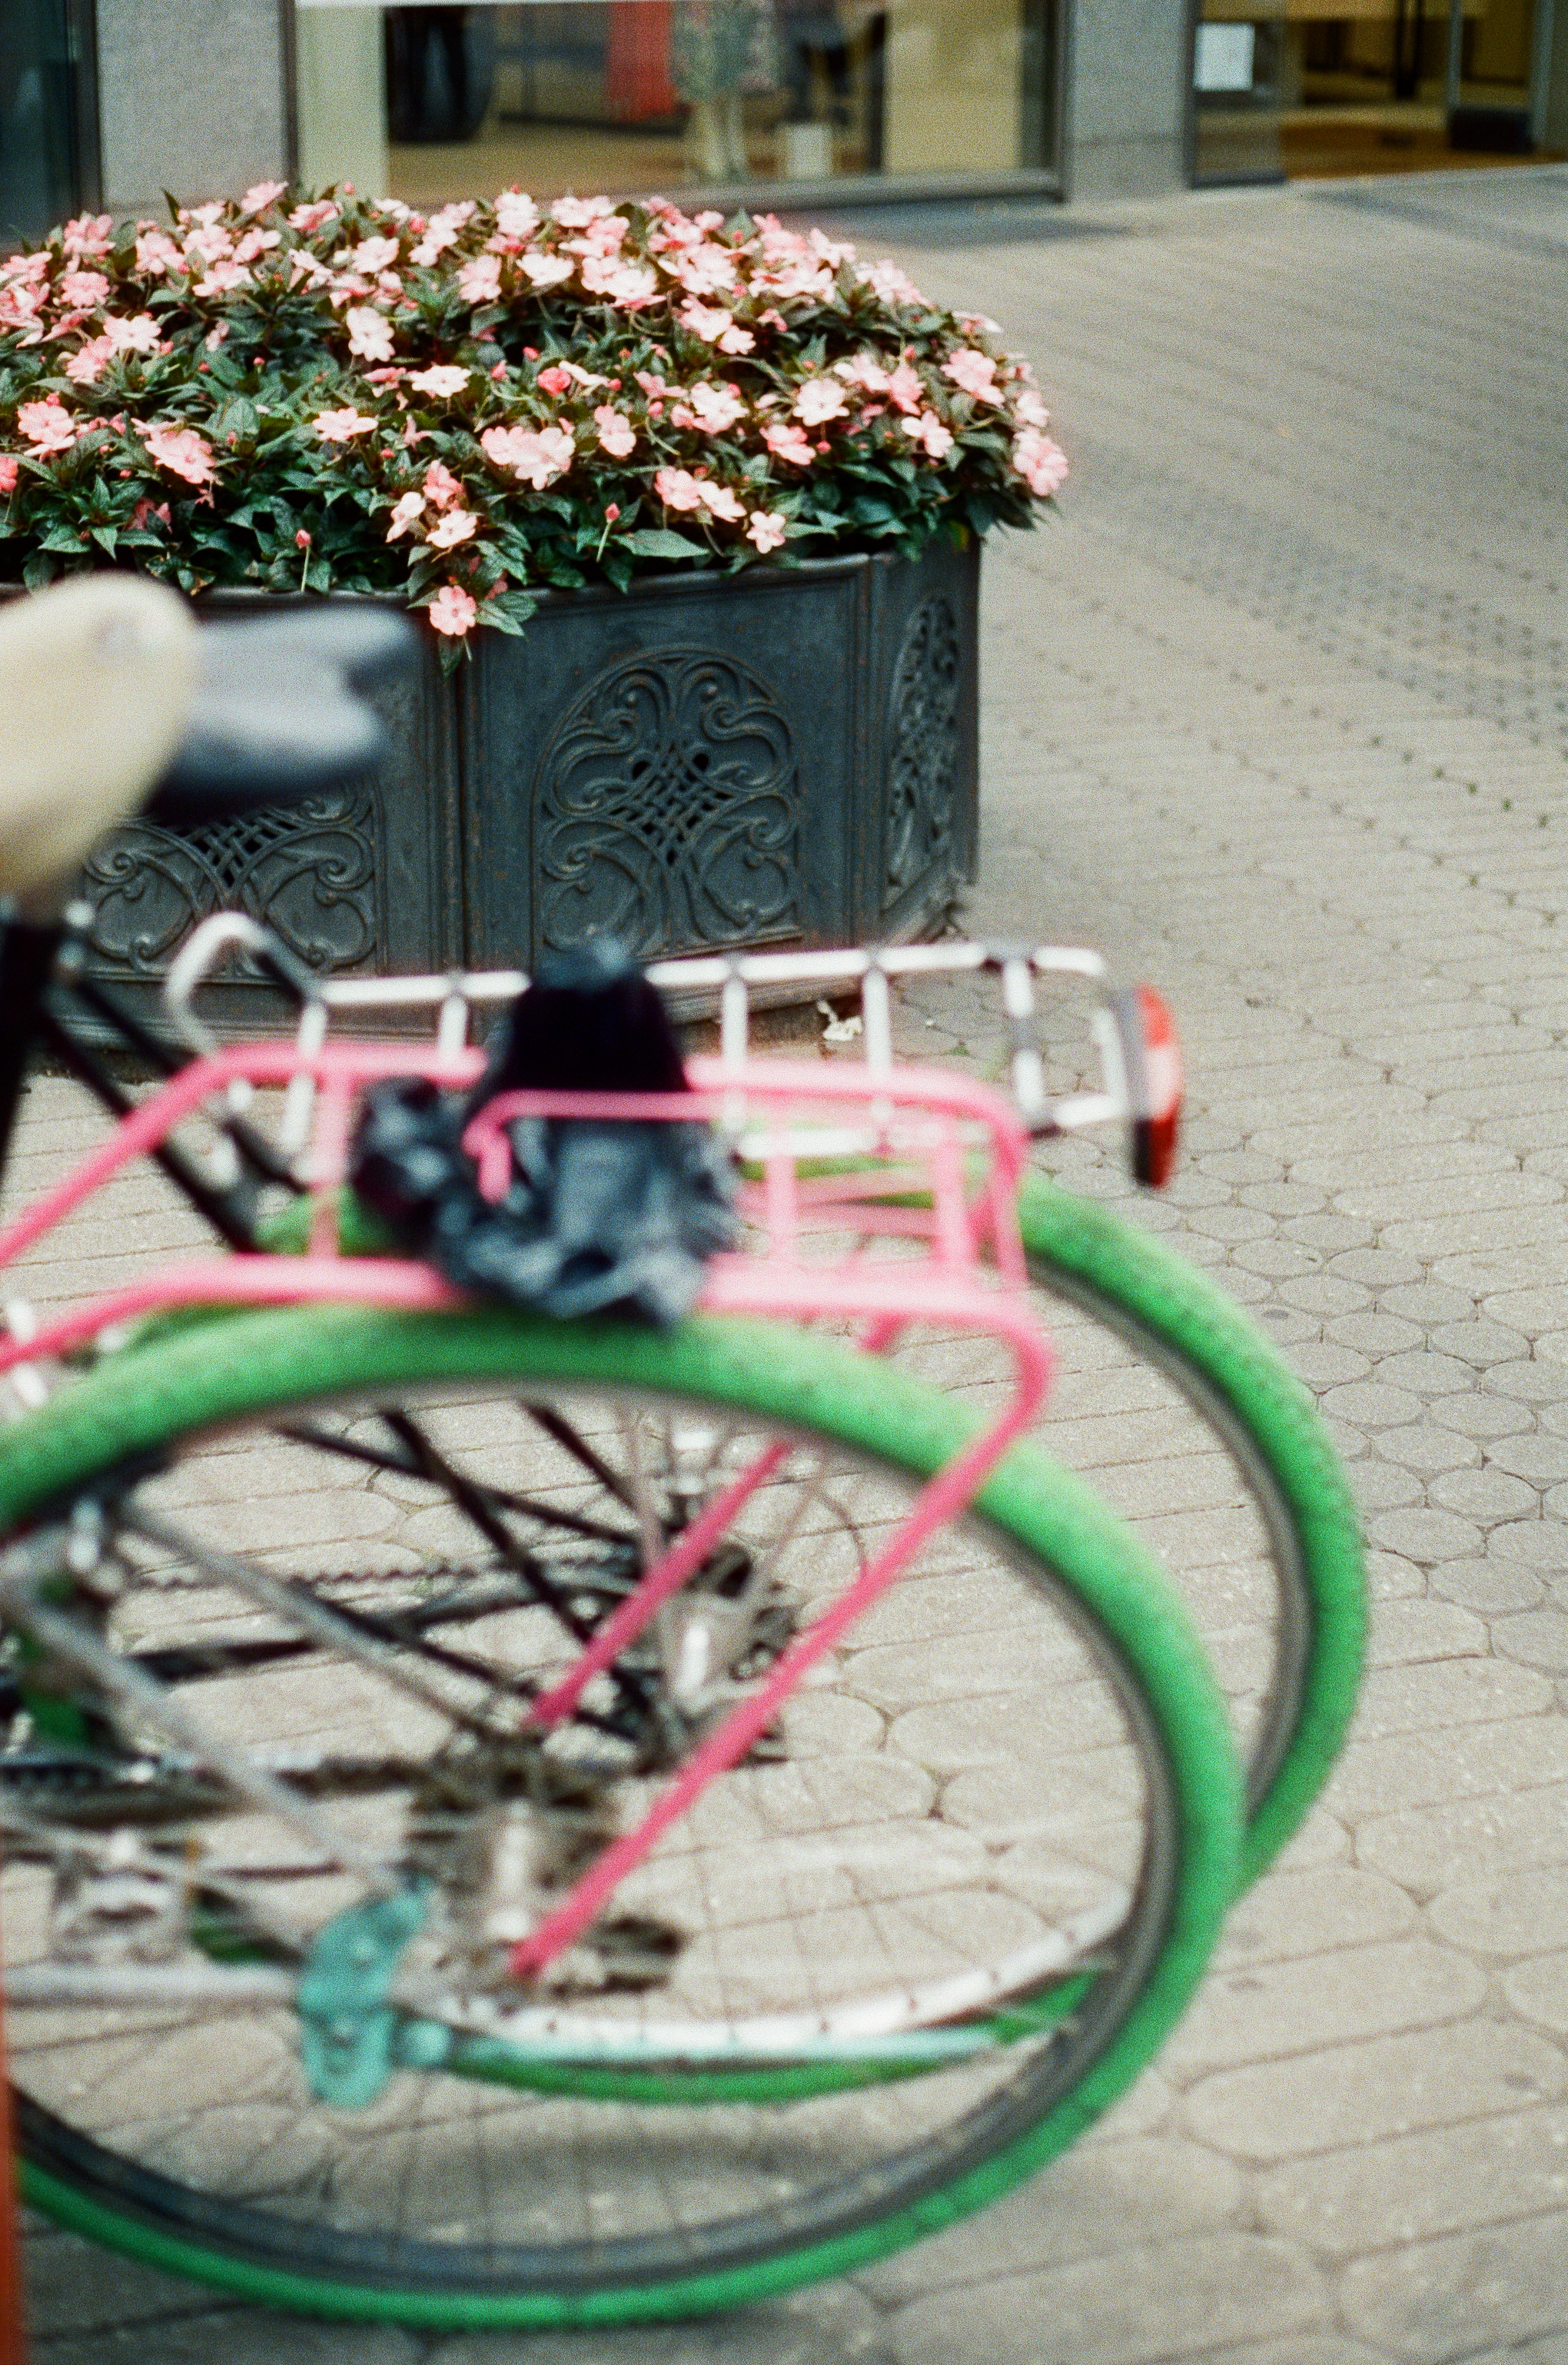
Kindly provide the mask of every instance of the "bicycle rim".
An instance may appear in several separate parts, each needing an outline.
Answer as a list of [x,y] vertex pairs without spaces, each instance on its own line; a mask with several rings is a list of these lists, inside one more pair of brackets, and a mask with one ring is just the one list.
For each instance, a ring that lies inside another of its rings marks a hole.
[[[1209,1278],[1146,1232],[1035,1174],[1020,1193],[1019,1219],[1031,1281],[1121,1338],[1136,1356],[1161,1373],[1227,1456],[1249,1502],[1253,1535],[1237,1546],[1267,1571],[1274,1603],[1268,1661],[1252,1677],[1245,1752],[1249,1815],[1240,1866],[1244,1886],[1266,1867],[1302,1822],[1332,1768],[1353,1713],[1364,1654],[1367,1613],[1364,1544],[1349,1484],[1310,1395],[1244,1310]],[[1202,1631],[1223,1629],[1225,1612],[1193,1600]],[[1211,1589],[1225,1596],[1224,1572]]]
[[[305,2086],[286,2016],[95,2014],[85,2035],[61,2032],[61,2014],[11,2013],[33,2197],[82,2229],[250,2296],[330,2312],[435,2325],[617,2321],[730,2303],[873,2257],[977,2205],[1065,2144],[1148,2059],[1201,1970],[1234,1868],[1236,1780],[1220,1711],[1185,1625],[1124,1532],[1071,1481],[1025,1452],[992,1477],[980,1516],[875,1611],[824,1681],[786,1706],[780,1755],[736,1768],[619,1897],[656,1954],[661,1930],[684,1936],[676,1968],[655,1990],[592,1992],[586,2015],[603,2031],[656,2028],[704,2017],[726,2027],[939,1991],[956,1956],[1021,1979],[1010,2025],[948,2066],[876,2079],[841,2046],[854,2084],[762,2104],[683,2077],[638,2102],[559,2090],[468,2031],[467,2075],[399,2070],[368,2110],[334,2113]],[[132,1511],[243,1528],[270,1568],[322,1578],[320,1555],[260,1524],[285,1498],[241,1463],[281,1450],[233,1426],[346,1397],[353,1409],[479,1386],[492,1401],[429,1413],[442,1444],[502,1418],[497,1385],[572,1406],[574,1492],[555,1463],[540,1478],[511,1438],[473,1449],[467,1481],[510,1491],[509,1527],[533,1536],[521,1503],[549,1499],[558,1578],[585,1524],[614,1530],[591,1460],[622,1481],[621,1524],[662,1481],[627,1429],[713,1412],[730,1440],[788,1435],[805,1519],[759,1496],[741,1546],[787,1534],[767,1582],[804,1620],[918,1478],[950,1456],[968,1427],[952,1407],[823,1344],[746,1324],[693,1324],[673,1339],[481,1316],[416,1318],[341,1310],[245,1316],[119,1359],[0,1443],[0,1498],[9,1528],[43,1507],[108,1499],[102,1480],[151,1452],[192,1451],[123,1498]],[[183,1572],[139,1530],[109,1628],[118,1645],[274,1769],[331,1723],[339,1785],[311,1777],[360,1844],[408,1872],[410,1780],[404,1772],[393,1833],[341,1767],[386,1727],[363,1664],[325,1651],[266,1660],[278,1631],[212,1597],[230,1543],[198,1540]],[[330,1604],[405,1608],[455,1501],[404,1470],[372,1467],[328,1498],[375,1551],[318,1590]],[[562,1640],[536,1608],[492,1608],[441,1627],[447,1655],[503,1663],[510,1685],[551,1679]],[[474,1872],[446,1830],[431,1855],[424,1790],[422,1872],[444,1900],[442,1977],[476,1959]],[[342,1877],[285,1863],[251,1815],[271,1928],[314,1896],[315,1928],[344,1908]],[[1100,1943],[1041,1976],[1037,1942],[1122,1889],[1132,1898]],[[44,1907],[39,1866],[13,1867],[7,1944],[38,1953]],[[626,1699],[609,1683],[573,1748],[609,1750]],[[446,1746],[426,1704],[402,1706],[404,1757]],[[1036,1795],[1019,1806],[1018,1735],[1034,1728]],[[229,1842],[227,1872],[203,1893],[252,1898]],[[950,1671],[978,1648],[990,1663],[957,1682]],[[554,2001],[580,2024],[584,1996]],[[622,1807],[646,1777],[620,1777]],[[575,1601],[592,1594],[578,1555]]]

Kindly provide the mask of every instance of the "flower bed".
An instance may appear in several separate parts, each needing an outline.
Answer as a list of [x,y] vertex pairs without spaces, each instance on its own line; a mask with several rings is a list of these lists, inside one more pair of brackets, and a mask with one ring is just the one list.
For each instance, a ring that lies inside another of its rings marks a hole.
[[0,266],[0,577],[36,588],[72,569],[131,565],[196,592],[213,587],[391,593],[425,611],[452,659],[481,625],[519,633],[543,592],[666,572],[885,551],[913,558],[941,531],[960,544],[999,523],[1028,525],[1067,473],[1028,365],[1003,353],[992,323],[934,308],[898,267],[767,218],[687,216],[670,204],[564,198],[543,212],[516,191],[424,216],[340,188],[312,198],[266,182],[238,201],[178,209],[169,229],[84,216]]

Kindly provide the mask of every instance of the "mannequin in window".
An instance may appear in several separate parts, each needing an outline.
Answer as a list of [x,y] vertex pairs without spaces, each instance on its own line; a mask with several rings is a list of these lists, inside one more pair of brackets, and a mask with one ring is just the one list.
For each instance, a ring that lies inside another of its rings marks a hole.
[[774,0],[678,0],[670,44],[672,78],[678,95],[690,107],[689,136],[699,178],[711,182],[739,181],[750,176],[744,122],[744,97],[747,92],[767,92],[778,87],[778,53]]

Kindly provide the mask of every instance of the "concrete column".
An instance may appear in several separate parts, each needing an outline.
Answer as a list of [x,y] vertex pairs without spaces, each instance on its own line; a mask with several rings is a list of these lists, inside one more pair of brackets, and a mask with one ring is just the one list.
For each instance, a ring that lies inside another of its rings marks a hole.
[[1540,72],[1535,108],[1537,140],[1545,149],[1561,151],[1568,149],[1568,0],[1536,0],[1537,9],[1549,12],[1546,22],[1538,21]]
[[289,145],[284,15],[280,0],[96,0],[103,206],[118,214],[165,216],[164,188],[187,204],[240,193],[259,179],[286,177]]
[[299,9],[297,19],[299,170],[302,182],[313,189],[349,180],[361,194],[379,196],[388,193],[389,179],[386,121],[384,51],[381,12],[369,6],[308,6]]
[[1138,198],[1168,194],[1185,185],[1185,126],[1189,36],[1186,0],[1068,0],[1071,12],[1063,159],[1065,187],[1070,199]]

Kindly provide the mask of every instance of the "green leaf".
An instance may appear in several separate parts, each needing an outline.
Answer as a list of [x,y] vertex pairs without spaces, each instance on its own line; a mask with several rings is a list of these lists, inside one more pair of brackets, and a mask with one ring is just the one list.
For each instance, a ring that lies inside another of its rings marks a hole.
[[711,555],[706,547],[669,529],[642,529],[623,538],[622,546],[640,556],[673,560],[689,558],[706,559]]

